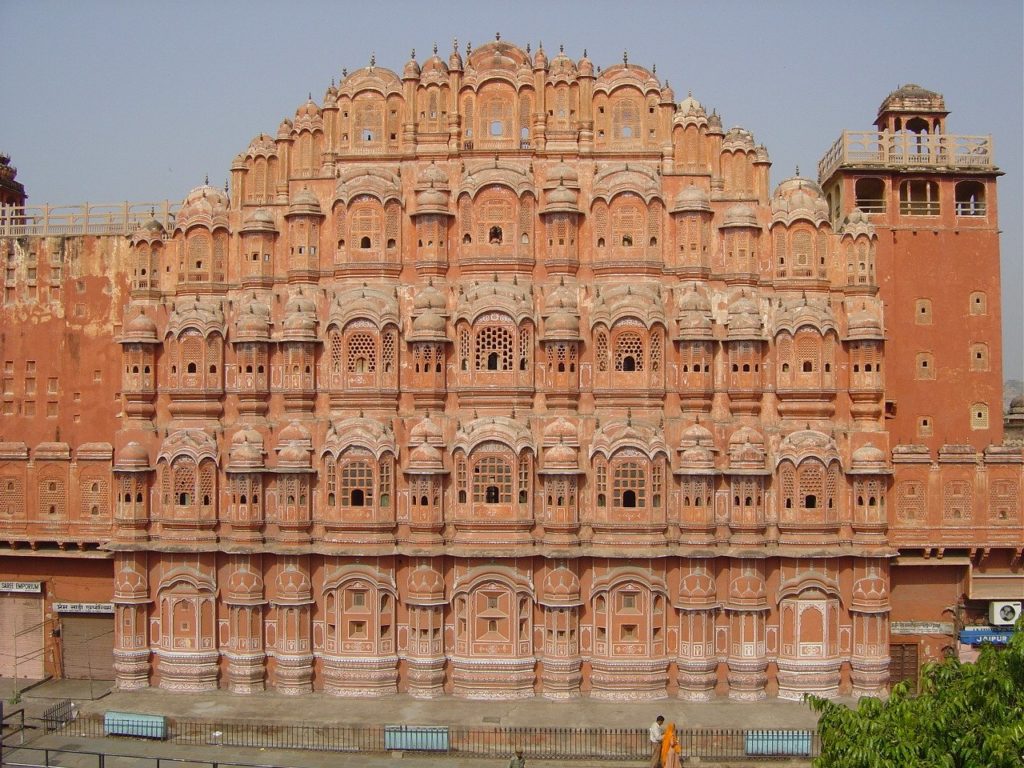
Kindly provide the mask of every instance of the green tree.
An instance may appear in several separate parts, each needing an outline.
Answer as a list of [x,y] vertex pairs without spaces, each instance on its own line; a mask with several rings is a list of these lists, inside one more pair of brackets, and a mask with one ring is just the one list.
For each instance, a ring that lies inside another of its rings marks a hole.
[[914,696],[905,681],[896,685],[887,701],[869,697],[861,699],[855,709],[814,696],[808,697],[809,706],[818,713],[822,755],[814,760],[814,768],[1021,768],[1024,764],[1024,621],[1020,621],[1006,649],[985,644],[975,663],[962,663],[953,657],[923,667],[920,693]]

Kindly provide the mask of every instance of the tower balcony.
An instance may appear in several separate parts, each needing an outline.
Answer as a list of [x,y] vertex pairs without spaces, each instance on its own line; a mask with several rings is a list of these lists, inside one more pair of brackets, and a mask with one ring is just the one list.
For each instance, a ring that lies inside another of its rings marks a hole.
[[818,182],[823,183],[842,167],[856,167],[934,169],[968,169],[980,171],[995,171],[991,136],[957,135],[953,134],[893,133],[873,131],[843,131],[841,135],[818,163]]

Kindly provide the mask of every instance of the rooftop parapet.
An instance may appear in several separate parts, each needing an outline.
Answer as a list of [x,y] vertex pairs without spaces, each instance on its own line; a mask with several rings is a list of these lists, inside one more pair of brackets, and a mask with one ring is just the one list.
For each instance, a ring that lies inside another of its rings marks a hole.
[[897,133],[873,131],[844,131],[818,163],[818,182],[823,183],[839,168],[848,166],[886,168],[968,169],[980,171],[995,171],[991,136],[945,134]]

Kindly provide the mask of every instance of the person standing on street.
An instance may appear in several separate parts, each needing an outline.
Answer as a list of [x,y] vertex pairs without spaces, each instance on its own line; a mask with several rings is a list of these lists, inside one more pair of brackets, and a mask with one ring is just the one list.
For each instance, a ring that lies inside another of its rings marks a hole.
[[515,750],[515,754],[510,760],[508,768],[525,768],[526,763],[523,751],[521,748]]
[[659,715],[649,728],[649,738],[652,751],[650,765],[651,768],[661,768],[662,741],[665,733],[664,726],[665,719],[663,715]]

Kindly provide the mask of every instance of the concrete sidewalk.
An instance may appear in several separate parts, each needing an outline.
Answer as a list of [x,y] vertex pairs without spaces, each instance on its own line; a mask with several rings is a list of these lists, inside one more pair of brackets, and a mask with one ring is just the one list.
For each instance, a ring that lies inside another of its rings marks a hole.
[[[27,717],[38,717],[44,708],[64,698],[74,701],[81,715],[102,715],[109,710],[161,714],[172,718],[227,723],[242,721],[258,725],[442,725],[467,726],[601,728],[646,728],[659,713],[685,728],[752,729],[814,729],[817,717],[805,704],[772,699],[755,703],[738,703],[724,699],[696,705],[671,699],[648,702],[607,702],[587,698],[556,702],[538,698],[510,701],[472,701],[460,699],[418,700],[403,694],[384,698],[344,698],[318,693],[289,697],[270,691],[252,695],[235,695],[222,690],[199,693],[172,693],[153,688],[130,692],[112,691],[108,682],[52,680],[40,683],[21,694]],[[30,745],[137,756],[232,761],[261,765],[307,768],[362,766],[382,768],[401,758],[404,768],[504,768],[508,761],[475,757],[431,756],[409,753],[366,754],[187,745],[114,738],[86,738],[72,729],[37,737]],[[622,765],[641,767],[642,763],[572,761],[574,767]],[[717,768],[758,765],[757,761],[716,762]],[[131,765],[131,758],[106,763],[110,766]],[[530,764],[552,766],[559,763],[530,759]],[[0,690],[9,698],[8,681],[2,680]],[[808,761],[795,760],[788,765],[807,766]],[[771,761],[775,767],[788,762]]]
[[246,721],[265,724],[381,725],[385,724],[597,728],[646,728],[659,713],[685,728],[812,729],[818,718],[805,704],[772,699],[755,703],[737,703],[725,699],[698,704],[669,699],[645,702],[607,702],[583,697],[572,701],[550,701],[542,698],[496,701],[474,701],[461,699],[421,700],[403,694],[382,698],[346,698],[317,693],[289,697],[271,691],[240,696],[223,691],[196,693],[171,693],[154,688],[130,692],[114,692],[98,700],[76,701],[82,714],[101,714],[109,710],[137,712],[208,721]]
[[7,713],[24,705],[27,717],[38,717],[42,710],[63,698],[74,701],[80,713],[101,715],[109,710],[136,712],[207,721],[247,721],[263,724],[376,725],[392,724],[526,727],[621,728],[647,727],[659,713],[685,728],[814,729],[818,717],[803,703],[771,699],[749,704],[722,699],[697,704],[671,699],[640,702],[609,702],[583,697],[570,701],[552,701],[541,698],[489,701],[457,699],[421,700],[402,694],[381,698],[347,698],[318,693],[288,696],[271,691],[240,696],[222,690],[197,693],[173,693],[154,688],[128,692],[114,691],[110,681],[54,680],[39,682],[25,691],[25,681],[20,682],[22,705],[10,705],[13,682],[0,678],[0,689]]

